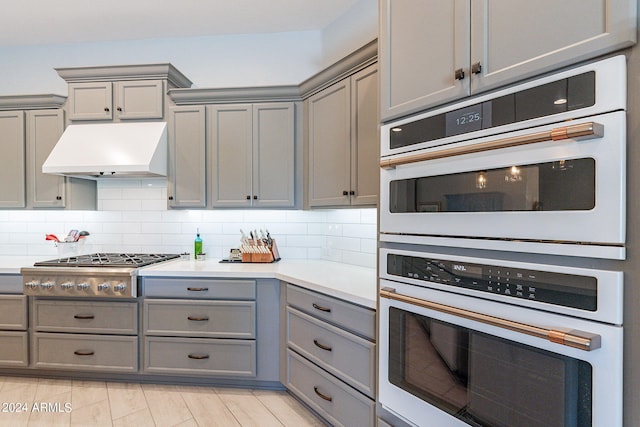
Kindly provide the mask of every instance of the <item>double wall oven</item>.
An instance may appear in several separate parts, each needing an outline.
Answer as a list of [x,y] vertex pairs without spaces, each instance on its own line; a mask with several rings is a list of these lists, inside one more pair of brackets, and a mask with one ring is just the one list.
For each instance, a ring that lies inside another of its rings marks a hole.
[[626,60],[618,56],[567,70],[382,126],[379,275],[379,402],[383,410],[414,426],[554,427],[622,426],[623,272],[592,268],[589,259],[625,259],[626,187]]

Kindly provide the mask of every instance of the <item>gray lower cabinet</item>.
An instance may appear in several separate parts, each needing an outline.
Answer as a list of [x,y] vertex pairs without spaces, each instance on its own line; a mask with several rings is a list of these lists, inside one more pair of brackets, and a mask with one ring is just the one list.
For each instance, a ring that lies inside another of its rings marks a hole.
[[279,282],[271,279],[259,280],[159,277],[144,277],[142,286],[143,304],[142,324],[143,330],[143,372],[151,374],[201,376],[252,382],[279,381],[278,345],[279,323]]
[[27,297],[23,295],[0,295],[0,367],[24,367],[28,365],[27,301]]
[[375,421],[376,358],[375,331],[375,311],[319,293],[286,283],[286,305],[285,309],[286,329],[286,370],[283,380],[287,388],[310,406],[333,425],[357,426],[373,426]]
[[31,298],[31,326],[32,332],[31,343],[32,349],[31,360],[33,368],[113,372],[138,372],[138,304],[134,301],[103,301],[60,299],[52,300],[37,298]]

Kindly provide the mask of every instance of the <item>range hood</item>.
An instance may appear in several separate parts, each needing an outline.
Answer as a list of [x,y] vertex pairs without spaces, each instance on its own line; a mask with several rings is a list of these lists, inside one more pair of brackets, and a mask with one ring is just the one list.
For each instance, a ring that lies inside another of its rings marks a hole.
[[90,179],[107,178],[127,178],[160,177],[167,175],[167,127],[165,122],[146,122],[140,123],[81,124],[68,126],[42,166],[43,173]]

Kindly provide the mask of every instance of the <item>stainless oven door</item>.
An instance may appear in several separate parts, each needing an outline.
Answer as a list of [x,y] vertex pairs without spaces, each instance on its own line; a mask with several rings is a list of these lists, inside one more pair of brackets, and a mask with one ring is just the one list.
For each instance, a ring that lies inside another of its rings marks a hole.
[[381,283],[380,314],[379,400],[384,408],[419,426],[542,426],[549,427],[622,426],[622,357],[623,335],[622,327],[595,322],[384,280]]
[[[410,243],[443,244],[442,238],[454,239],[450,246],[474,246],[478,239],[499,241],[546,242],[567,245],[558,253],[571,254],[571,245],[578,247],[576,255],[582,255],[580,246],[588,245],[600,248],[622,248],[625,240],[625,213],[626,141],[625,112],[619,111],[583,119],[573,120],[570,125],[575,129],[592,128],[594,135],[557,140],[565,126],[556,124],[516,131],[501,135],[459,142],[389,159],[395,164],[381,170],[380,220],[381,240]],[[513,246],[503,249],[534,251]],[[414,236],[410,242],[406,236]]]

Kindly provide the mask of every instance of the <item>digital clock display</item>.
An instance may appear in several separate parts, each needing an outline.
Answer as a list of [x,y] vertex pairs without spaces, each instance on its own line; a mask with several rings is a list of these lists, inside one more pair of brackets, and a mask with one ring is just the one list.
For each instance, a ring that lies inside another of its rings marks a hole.
[[482,108],[482,104],[478,104],[446,113],[445,118],[445,133],[446,137],[461,134],[476,131],[482,129],[483,119]]

